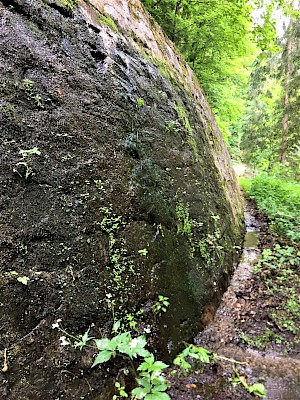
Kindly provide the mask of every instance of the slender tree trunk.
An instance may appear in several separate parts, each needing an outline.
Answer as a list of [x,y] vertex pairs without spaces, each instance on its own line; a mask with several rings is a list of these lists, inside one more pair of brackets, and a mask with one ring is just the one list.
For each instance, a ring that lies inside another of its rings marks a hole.
[[[284,88],[285,88],[284,105],[283,128],[281,142],[280,162],[283,166],[286,161],[288,144],[289,126],[289,120],[288,107],[290,102],[289,91],[289,87],[291,78],[292,70],[292,45],[291,32],[293,28],[293,16],[291,16],[288,28],[288,35],[286,49],[287,47],[286,56],[286,72]],[[293,11],[298,5],[298,0],[291,0],[290,4]]]
[[175,43],[175,36],[177,28],[177,25],[176,18],[179,12],[180,7],[181,3],[181,0],[177,0],[175,6],[174,14],[173,27],[171,36],[171,40]]
[[[285,87],[284,108],[283,127],[281,144],[281,148],[280,161],[281,165],[284,165],[286,161],[287,146],[287,142],[289,130],[289,115],[287,110],[289,105],[289,85],[291,76],[292,66],[291,61],[292,45],[290,37],[288,40],[287,47],[287,59],[286,70]],[[290,23],[290,27],[291,29],[292,22]]]

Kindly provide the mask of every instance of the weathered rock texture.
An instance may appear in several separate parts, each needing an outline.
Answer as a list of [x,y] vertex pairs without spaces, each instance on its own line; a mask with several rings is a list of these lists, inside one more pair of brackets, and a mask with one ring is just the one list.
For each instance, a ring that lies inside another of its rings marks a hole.
[[[161,320],[160,342],[152,332],[151,342],[159,349],[176,349],[178,340],[189,340],[210,318],[232,271],[243,231],[241,202],[227,152],[212,114],[196,79],[174,47],[136,0],[81,1],[77,6],[70,0],[1,0],[0,5],[0,117],[1,124],[0,317],[1,352],[7,347],[9,370],[1,377],[3,397],[10,399],[43,400],[83,398],[100,399],[112,398],[106,383],[110,375],[117,373],[117,367],[90,369],[92,354],[60,347],[57,333],[50,326],[58,317],[71,334],[82,333],[94,322],[93,334],[99,336],[110,332],[113,312],[118,319],[143,308],[139,330],[156,319]],[[171,305],[168,312],[160,318],[154,318],[151,307],[159,294],[169,297]]]

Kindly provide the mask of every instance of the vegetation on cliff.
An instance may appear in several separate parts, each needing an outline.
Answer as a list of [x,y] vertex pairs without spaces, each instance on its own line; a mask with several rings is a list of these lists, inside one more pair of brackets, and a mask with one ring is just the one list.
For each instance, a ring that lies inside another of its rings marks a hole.
[[[187,343],[211,321],[238,260],[244,232],[242,200],[226,149],[213,115],[197,80],[173,44],[146,13],[138,1],[4,0],[0,4],[0,105],[2,170],[1,179],[1,250],[0,273],[1,341],[3,360],[1,388],[5,396],[20,400],[89,398],[102,400],[124,398],[163,400],[176,396],[168,381],[200,366],[213,369],[223,356]],[[296,64],[298,53],[298,20],[292,18],[282,43],[274,45],[273,3],[267,3],[262,24],[253,27],[252,12],[256,4],[250,6],[246,1],[219,1],[145,0],[145,4],[180,50],[199,78],[233,155],[276,174],[275,178],[258,177],[244,183],[259,206],[269,215],[271,233],[284,242],[265,254],[261,265],[268,285],[270,281],[270,261],[283,268],[276,278],[279,282],[297,274],[288,265],[299,261],[296,244],[299,239],[299,184],[279,181],[278,176],[300,179],[296,169],[299,153],[296,109],[298,104],[298,78]],[[299,318],[297,295],[295,291],[286,302],[290,313],[287,318],[273,310],[275,324],[295,334],[294,317]],[[247,381],[235,370],[235,383],[242,384],[235,393],[265,397],[263,384]],[[251,62],[257,55],[257,60],[248,86]],[[173,373],[167,366],[173,359],[176,366]],[[278,121],[283,121],[282,131],[277,131]],[[267,80],[260,72],[267,66]],[[288,14],[294,17],[292,4]]]

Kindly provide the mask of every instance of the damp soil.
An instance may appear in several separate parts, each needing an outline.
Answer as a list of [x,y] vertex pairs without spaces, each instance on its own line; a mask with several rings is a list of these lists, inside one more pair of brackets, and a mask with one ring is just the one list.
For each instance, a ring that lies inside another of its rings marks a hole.
[[[194,371],[187,376],[178,371],[175,375],[170,375],[171,387],[169,393],[172,399],[204,399],[208,400],[253,399],[253,395],[249,394],[241,384],[233,384],[233,380],[237,377],[237,372],[250,385],[261,382],[265,387],[267,394],[267,399],[278,400],[295,400],[300,398],[300,351],[299,313],[294,313],[292,322],[295,329],[280,323],[273,315],[286,312],[285,319],[281,316],[282,320],[288,320],[288,311],[279,306],[288,301],[283,292],[272,290],[272,286],[278,284],[277,279],[285,274],[285,269],[278,267],[276,273],[269,275],[270,268],[259,262],[264,251],[273,250],[276,245],[284,246],[288,245],[268,233],[268,222],[267,217],[257,210],[254,203],[249,202],[246,209],[245,216],[247,231],[245,239],[243,255],[240,263],[232,278],[231,283],[226,292],[212,322],[195,339],[195,344],[208,349],[217,356],[216,360],[208,365],[194,365]],[[288,283],[289,291],[299,297],[300,291],[299,282],[300,274],[298,257],[292,274],[290,273]]]

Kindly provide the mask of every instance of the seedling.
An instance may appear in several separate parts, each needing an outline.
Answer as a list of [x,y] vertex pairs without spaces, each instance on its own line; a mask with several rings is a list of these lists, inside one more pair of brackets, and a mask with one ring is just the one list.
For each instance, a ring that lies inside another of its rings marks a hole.
[[17,279],[17,281],[23,284],[23,285],[27,285],[27,284],[29,280],[29,278],[25,276],[19,276]]
[[149,251],[145,248],[143,249],[138,250],[138,254],[142,255],[143,256],[147,256],[148,252]]
[[192,368],[191,364],[185,359],[189,357],[199,361],[202,363],[208,363],[210,362],[211,352],[207,350],[202,347],[198,347],[194,345],[190,344],[175,358],[173,362],[174,364],[179,366],[184,372],[186,372]]
[[137,100],[137,107],[139,108],[143,107],[145,103],[143,99],[140,97],[138,97]]
[[167,311],[167,309],[170,304],[169,300],[168,302],[168,297],[167,297],[160,295],[159,294],[158,299],[152,306],[152,310],[155,315],[159,315],[160,316]]
[[36,147],[33,148],[27,150],[23,149],[22,148],[19,152],[23,160],[19,162],[15,165],[19,166],[23,166],[25,169],[25,174],[24,172],[20,172],[20,168],[15,168],[14,167],[13,172],[17,173],[21,178],[25,178],[26,180],[32,175],[33,171],[33,169],[31,165],[31,157],[34,155],[39,155],[41,154],[40,150]]
[[233,384],[238,384],[238,383],[242,384],[247,391],[255,396],[257,396],[261,398],[263,398],[267,397],[267,394],[264,385],[260,383],[254,383],[253,385],[249,386],[246,381],[246,378],[238,373],[235,367],[233,367],[234,373],[235,371],[236,377],[232,381]]
[[125,390],[125,386],[120,386],[122,385],[118,382],[115,382],[115,386],[116,388],[119,392],[119,396],[115,395],[113,396],[112,400],[117,400],[119,397],[124,398],[128,398],[128,395]]

